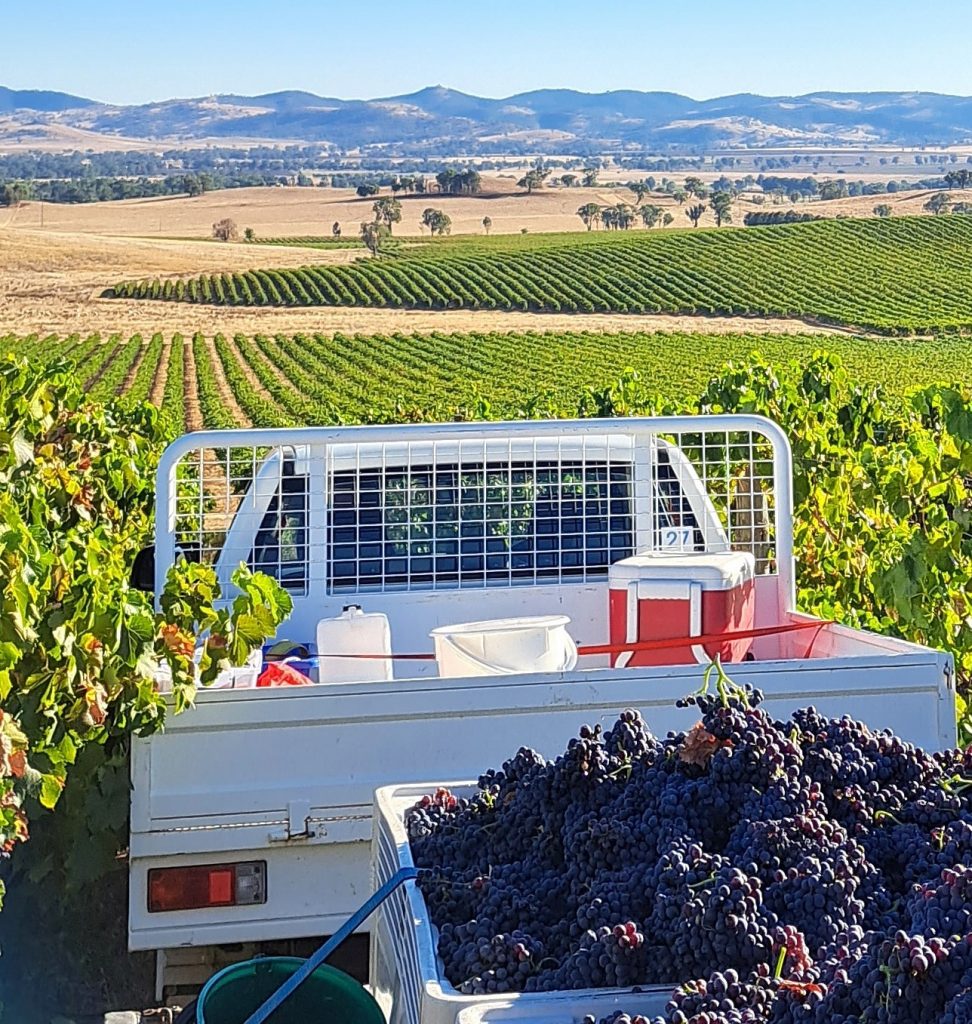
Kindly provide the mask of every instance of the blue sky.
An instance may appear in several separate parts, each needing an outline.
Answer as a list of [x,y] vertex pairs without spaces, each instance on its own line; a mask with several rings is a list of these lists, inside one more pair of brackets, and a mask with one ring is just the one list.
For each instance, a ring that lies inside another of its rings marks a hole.
[[701,98],[737,92],[792,94],[817,90],[927,90],[972,95],[972,62],[968,58],[968,1],[942,0],[931,10],[896,0],[847,0],[835,5],[756,0],[685,3],[619,0],[492,0],[463,7],[434,2],[392,3],[387,0],[228,0],[224,3],[175,0],[162,4],[123,0],[38,2],[24,16],[5,20],[0,48],[0,84],[15,88],[53,88],[112,102],[137,102],[221,92],[256,93],[292,88],[345,98],[395,95],[436,83],[485,96],[502,96],[535,88],[558,86],[594,91],[624,88],[670,90]]

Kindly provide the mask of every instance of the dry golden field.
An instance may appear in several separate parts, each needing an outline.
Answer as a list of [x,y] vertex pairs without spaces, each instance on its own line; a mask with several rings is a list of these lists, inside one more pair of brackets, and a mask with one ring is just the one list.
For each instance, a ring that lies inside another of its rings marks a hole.
[[[372,218],[373,199],[358,198],[352,190],[282,187],[219,190],[196,197],[168,197],[73,205],[30,202],[13,209],[0,208],[0,228],[151,238],[210,238],[214,222],[231,217],[241,230],[251,226],[260,238],[330,235],[333,223],[340,223],[344,237],[356,237],[361,222]],[[491,233],[518,233],[525,228],[532,233],[583,230],[583,226],[575,211],[589,201],[605,207],[620,202],[634,203],[635,196],[626,188],[543,188],[530,195],[515,188],[513,179],[491,179],[492,191],[480,196],[402,196],[402,222],[394,227],[396,235],[422,236],[421,213],[429,206],[442,209],[452,218],[452,234],[482,234],[482,219],[487,216],[492,220]],[[869,216],[877,203],[889,203],[897,215],[921,213],[926,193],[901,193],[822,202],[799,202],[795,209],[825,216]],[[791,209],[789,200],[776,207],[770,199],[758,207],[747,194],[736,201],[732,217],[737,225],[749,210]],[[674,215],[673,227],[688,227],[685,211],[668,195],[654,194],[646,200]],[[712,211],[707,211],[700,223],[713,225]]]
[[[329,235],[335,222],[339,223],[345,236],[356,237],[361,222],[372,219],[373,198],[361,199],[351,189],[279,188],[224,189],[196,197],[171,197],[74,205],[24,204],[12,211],[0,211],[0,226],[42,228],[48,230],[146,237],[210,237],[213,223],[225,217],[235,220],[241,230],[251,226],[260,237]],[[470,197],[430,195],[401,197],[403,221],[395,227],[396,234],[418,236],[422,234],[420,223],[423,210],[430,206],[443,209],[452,219],[452,233],[482,233],[483,216],[490,216],[494,233],[519,233],[525,226],[530,232],[578,230],[582,225],[575,212],[579,206],[592,201],[604,206],[621,201],[622,196],[609,189],[544,189],[529,196],[517,191],[511,181],[504,185],[512,193]],[[626,202],[634,197],[623,189]]]

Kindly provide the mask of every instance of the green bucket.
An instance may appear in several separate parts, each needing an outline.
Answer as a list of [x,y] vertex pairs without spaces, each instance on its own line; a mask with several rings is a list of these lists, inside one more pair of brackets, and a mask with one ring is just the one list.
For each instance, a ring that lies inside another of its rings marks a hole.
[[[267,1024],[386,1024],[384,1015],[372,996],[353,978],[330,965],[324,964],[315,970],[267,1020]],[[265,957],[231,965],[212,977],[201,991],[197,1006],[197,1024],[242,1024],[306,961],[292,957]]]

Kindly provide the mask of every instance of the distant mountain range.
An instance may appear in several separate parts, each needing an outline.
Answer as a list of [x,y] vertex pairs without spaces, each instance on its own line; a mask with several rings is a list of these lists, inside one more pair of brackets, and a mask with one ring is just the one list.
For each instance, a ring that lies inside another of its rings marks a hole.
[[919,92],[845,93],[821,92],[792,98],[742,94],[701,101],[674,93],[625,91],[590,94],[564,89],[537,90],[501,99],[480,98],[436,85],[408,95],[369,100],[341,100],[293,90],[256,96],[223,95],[128,106],[107,104],[58,92],[0,90],[0,138],[22,131],[25,138],[56,134],[58,128],[127,138],[154,139],[168,144],[203,139],[295,140],[328,144],[340,150],[380,148],[385,153],[585,152],[612,149],[711,149],[730,146],[886,144],[908,146],[953,144],[972,141],[972,98]]

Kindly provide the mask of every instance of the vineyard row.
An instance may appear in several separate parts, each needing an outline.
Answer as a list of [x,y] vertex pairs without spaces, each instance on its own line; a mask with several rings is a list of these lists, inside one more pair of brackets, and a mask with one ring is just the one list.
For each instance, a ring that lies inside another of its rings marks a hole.
[[389,258],[361,258],[350,264],[205,275],[187,280],[132,281],[117,284],[106,293],[119,298],[152,299],[236,306],[365,306],[526,310],[548,312],[664,313],[696,315],[777,316],[859,327],[887,334],[944,333],[972,330],[972,216],[944,216],[883,220],[836,220],[756,228],[644,233],[629,237],[608,236],[581,244],[560,240],[545,246],[453,244],[420,246]]
[[755,350],[777,367],[803,362],[820,347],[839,355],[853,378],[863,384],[883,384],[891,394],[938,381],[968,381],[972,375],[972,341],[957,339],[922,342],[833,336],[555,333],[555,332],[359,336],[291,335],[184,338],[180,335],[31,337],[0,339],[0,349],[43,360],[61,354],[74,362],[92,397],[126,396],[159,402],[174,434],[190,426],[229,427],[249,423],[262,427],[447,418],[470,415],[572,414],[586,393],[611,386],[629,367],[637,371],[643,390],[673,402],[698,393],[726,363],[746,364]]

